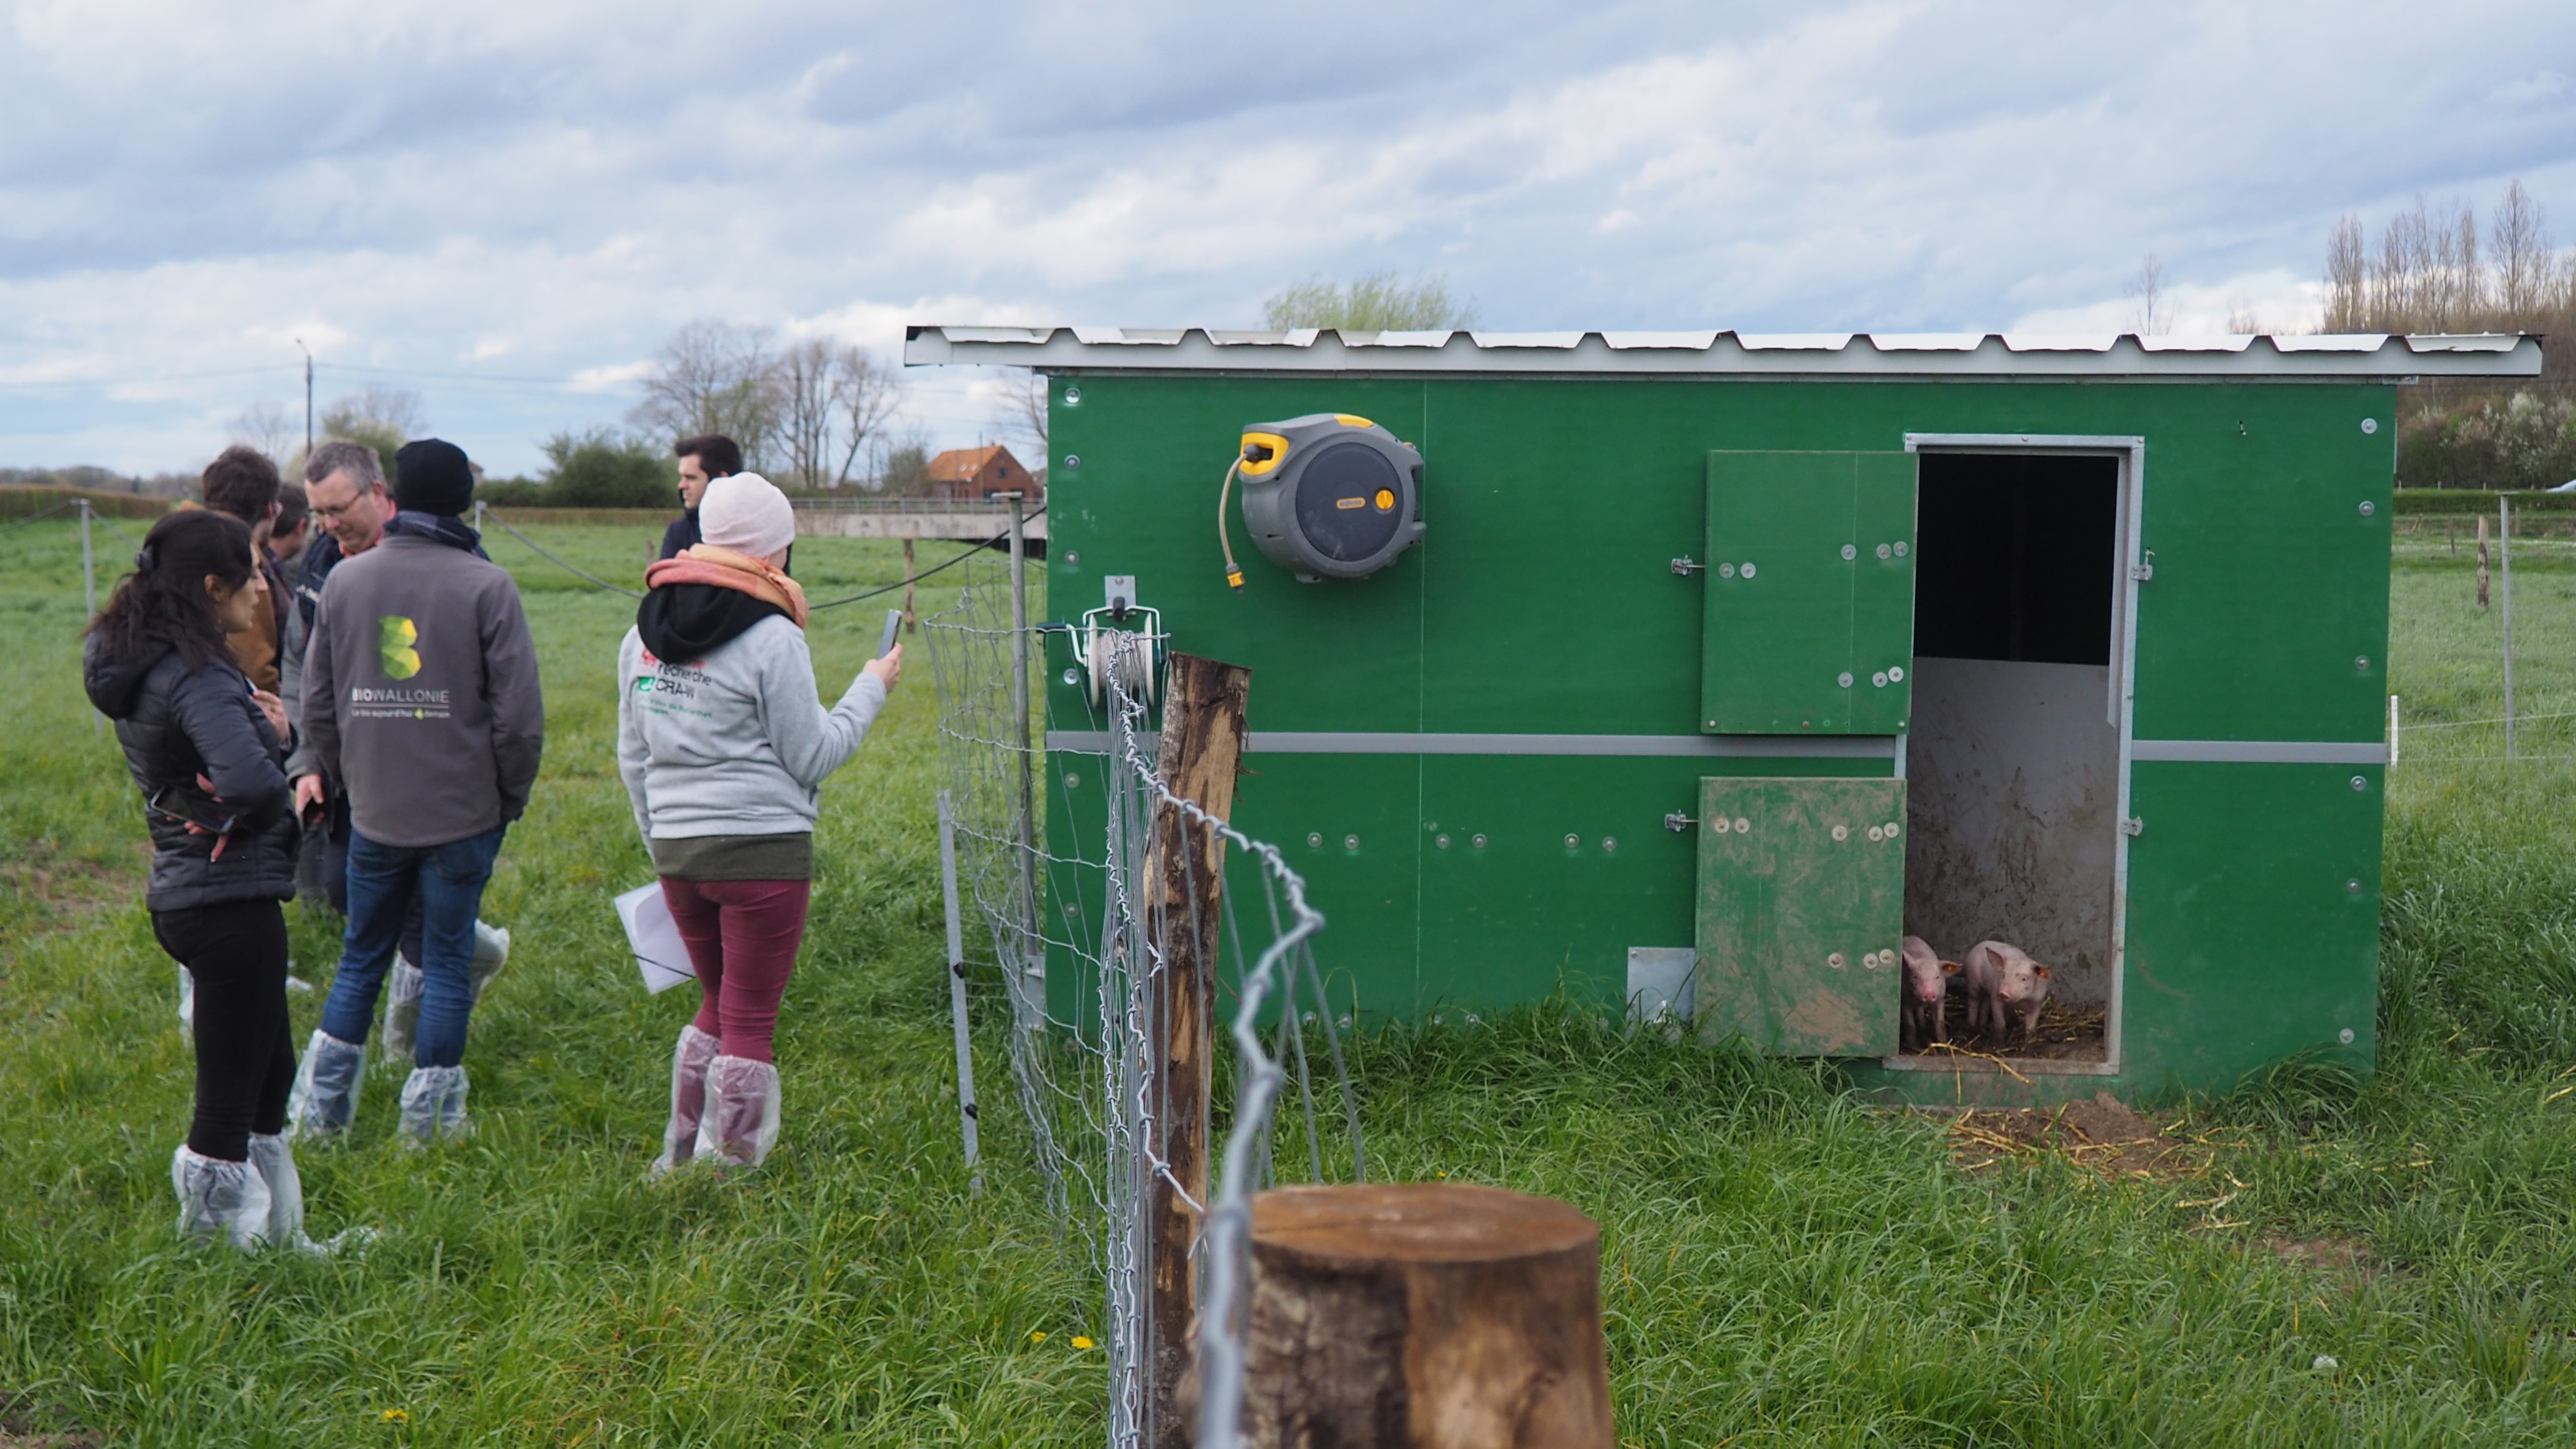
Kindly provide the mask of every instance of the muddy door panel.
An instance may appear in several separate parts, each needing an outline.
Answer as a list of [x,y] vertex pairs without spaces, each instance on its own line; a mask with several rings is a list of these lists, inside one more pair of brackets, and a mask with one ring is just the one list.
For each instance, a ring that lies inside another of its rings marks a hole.
[[1767,1054],[1805,1056],[1880,1056],[1897,1047],[1903,892],[1905,783],[1894,779],[1708,778],[1702,781],[1696,909],[1698,1030],[1710,1042],[1738,1039]]

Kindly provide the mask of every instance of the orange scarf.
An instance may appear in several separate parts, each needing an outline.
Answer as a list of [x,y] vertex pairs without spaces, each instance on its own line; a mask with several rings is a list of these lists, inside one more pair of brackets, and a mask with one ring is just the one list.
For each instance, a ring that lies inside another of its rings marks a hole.
[[807,621],[808,607],[801,585],[760,558],[702,542],[673,557],[649,565],[646,576],[648,589],[681,583],[708,584],[748,594],[780,607],[801,629]]

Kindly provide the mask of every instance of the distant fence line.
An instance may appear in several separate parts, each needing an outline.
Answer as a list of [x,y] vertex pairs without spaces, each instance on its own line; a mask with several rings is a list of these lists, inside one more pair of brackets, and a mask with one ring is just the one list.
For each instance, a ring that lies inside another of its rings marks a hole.
[[86,497],[95,513],[102,516],[128,519],[158,518],[172,508],[177,500],[154,496],[60,487],[8,485],[0,487],[0,520],[27,518]]

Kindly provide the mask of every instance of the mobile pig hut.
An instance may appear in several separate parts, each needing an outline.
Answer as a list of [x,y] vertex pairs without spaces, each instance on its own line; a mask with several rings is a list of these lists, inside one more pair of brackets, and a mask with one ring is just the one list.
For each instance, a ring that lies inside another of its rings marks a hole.
[[[1251,743],[1234,819],[1285,847],[1328,917],[1335,994],[1366,1014],[1459,1018],[1566,993],[1607,1010],[1671,1000],[1711,1039],[1839,1060],[1894,1099],[2003,1102],[2227,1088],[2255,1069],[2303,1053],[2366,1071],[2373,1053],[2395,385],[2410,376],[2533,376],[2540,345],[2527,337],[2113,337],[1225,332],[916,327],[907,361],[1029,366],[1050,378],[1049,599],[1056,619],[1079,620],[1113,585],[1156,613],[1172,647],[1251,667]],[[1897,940],[1911,930],[1954,958],[1980,938],[2010,939],[2050,964],[2067,1041],[2012,1068],[1949,1052],[1899,1053]],[[1101,718],[1066,633],[1047,642],[1047,829],[1059,852],[1096,851]],[[1229,467],[1241,505],[1223,519],[1245,583],[1230,589],[1217,520]],[[1051,909],[1076,912],[1088,883],[1072,870],[1049,883]]]

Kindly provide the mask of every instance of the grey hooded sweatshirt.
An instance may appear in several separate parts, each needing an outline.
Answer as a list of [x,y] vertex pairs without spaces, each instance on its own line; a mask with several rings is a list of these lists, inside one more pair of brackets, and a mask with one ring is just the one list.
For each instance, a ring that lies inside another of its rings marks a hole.
[[507,571],[457,546],[423,537],[390,534],[380,544],[334,568],[323,591],[304,658],[303,726],[319,764],[349,802],[354,830],[372,842],[401,847],[431,847],[475,836],[519,818],[527,806],[542,754],[544,710],[534,649],[516,586]]
[[784,615],[772,614],[693,660],[655,658],[632,627],[621,642],[619,763],[640,832],[651,842],[711,837],[811,835],[818,812],[818,786],[853,754],[888,697],[875,676],[861,672],[829,711],[821,705],[803,630]]

